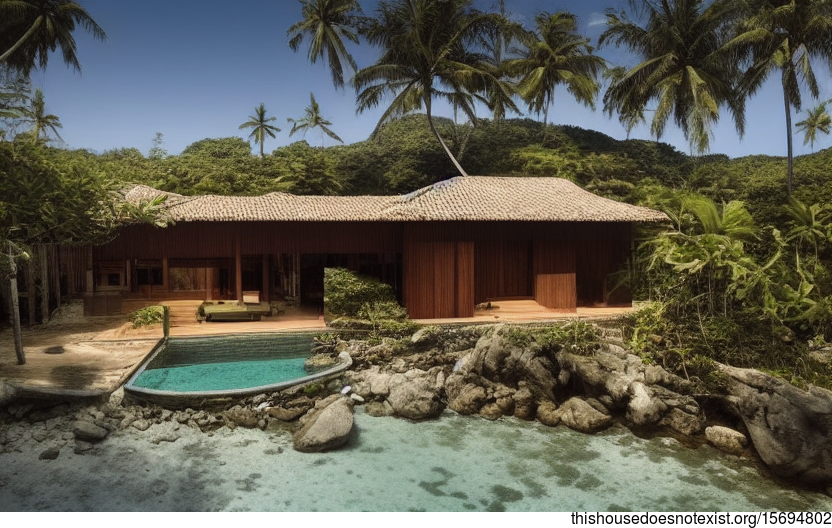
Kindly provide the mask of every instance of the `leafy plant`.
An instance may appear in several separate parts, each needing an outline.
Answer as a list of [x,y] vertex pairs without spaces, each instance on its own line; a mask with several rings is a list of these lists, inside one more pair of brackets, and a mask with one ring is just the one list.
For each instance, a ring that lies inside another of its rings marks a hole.
[[164,315],[163,307],[159,305],[139,309],[127,315],[132,324],[132,328],[138,328],[163,323]]

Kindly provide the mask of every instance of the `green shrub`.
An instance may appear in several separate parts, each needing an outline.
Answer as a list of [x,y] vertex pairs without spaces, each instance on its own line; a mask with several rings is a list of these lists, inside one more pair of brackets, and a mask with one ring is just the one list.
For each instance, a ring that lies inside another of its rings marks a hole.
[[[369,277],[363,276],[342,268],[326,268],[324,275],[324,301],[326,309],[334,316],[361,317],[360,313],[365,304],[378,304],[392,313],[391,306],[397,305],[394,293],[391,286]],[[390,317],[394,319],[400,319],[400,317]]]
[[138,328],[155,324],[162,323],[164,318],[163,306],[159,305],[139,309],[127,315],[132,324],[132,328]]

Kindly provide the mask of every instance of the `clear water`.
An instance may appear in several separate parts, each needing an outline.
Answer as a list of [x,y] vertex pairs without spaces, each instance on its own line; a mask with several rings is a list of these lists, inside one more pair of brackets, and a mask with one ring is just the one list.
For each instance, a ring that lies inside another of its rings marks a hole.
[[229,390],[265,386],[301,378],[311,373],[303,368],[307,356],[299,358],[288,358],[221,363],[214,363],[162,368],[144,371],[133,383],[138,387],[164,391],[187,392]]
[[313,344],[313,334],[262,334],[170,339],[149,363],[146,368],[133,382],[134,386],[149,389],[178,392],[197,392],[241,389],[271,385],[304,377],[316,371],[304,368],[304,362],[309,357]]
[[182,426],[178,441],[153,443],[160,433],[155,425],[143,433],[131,428],[113,433],[91,453],[78,456],[65,446],[56,460],[37,460],[43,447],[32,441],[19,451],[0,454],[0,510],[165,511],[564,511],[815,511],[832,509],[832,499],[824,495],[778,484],[749,461],[722,453],[706,445],[692,450],[669,438],[643,439],[618,426],[596,435],[579,434],[564,427],[551,428],[507,417],[493,422],[446,412],[437,420],[415,423],[395,418],[373,418],[357,408],[352,439],[340,450],[317,454],[294,452],[288,432],[222,428],[210,435]]

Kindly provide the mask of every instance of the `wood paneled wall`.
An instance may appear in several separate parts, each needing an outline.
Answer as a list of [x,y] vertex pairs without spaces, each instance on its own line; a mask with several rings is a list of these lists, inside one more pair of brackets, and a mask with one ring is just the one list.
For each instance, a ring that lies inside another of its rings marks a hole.
[[490,241],[475,243],[475,303],[481,303],[493,299],[512,297],[532,297],[532,284],[530,278],[530,257],[532,247],[530,241]]
[[429,232],[424,231],[423,226],[409,226],[405,228],[403,253],[404,303],[410,317],[416,319],[465,317],[472,317],[474,310],[474,243],[469,241],[454,241],[432,240]]
[[533,265],[535,281],[534,294],[535,301],[544,307],[566,311],[576,311],[577,307],[576,284],[576,258],[575,243],[570,241],[535,241],[534,246],[534,261]]

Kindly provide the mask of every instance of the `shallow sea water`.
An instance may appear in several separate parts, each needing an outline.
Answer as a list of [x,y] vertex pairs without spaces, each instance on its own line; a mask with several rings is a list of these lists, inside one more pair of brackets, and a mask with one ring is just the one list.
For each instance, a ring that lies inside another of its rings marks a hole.
[[438,420],[418,423],[392,418],[373,418],[357,408],[355,433],[347,447],[329,453],[305,454],[292,451],[289,433],[221,429],[211,436],[187,430],[177,442],[153,444],[154,428],[144,432],[114,433],[93,454],[75,455],[67,446],[56,461],[40,461],[37,450],[0,454],[0,509],[5,510],[395,511],[703,511],[832,510],[832,499],[822,494],[782,486],[764,475],[748,461],[724,454],[706,445],[692,450],[669,438],[640,439],[619,426],[596,435],[579,434],[564,427],[551,428],[507,417],[494,422],[447,412]]

